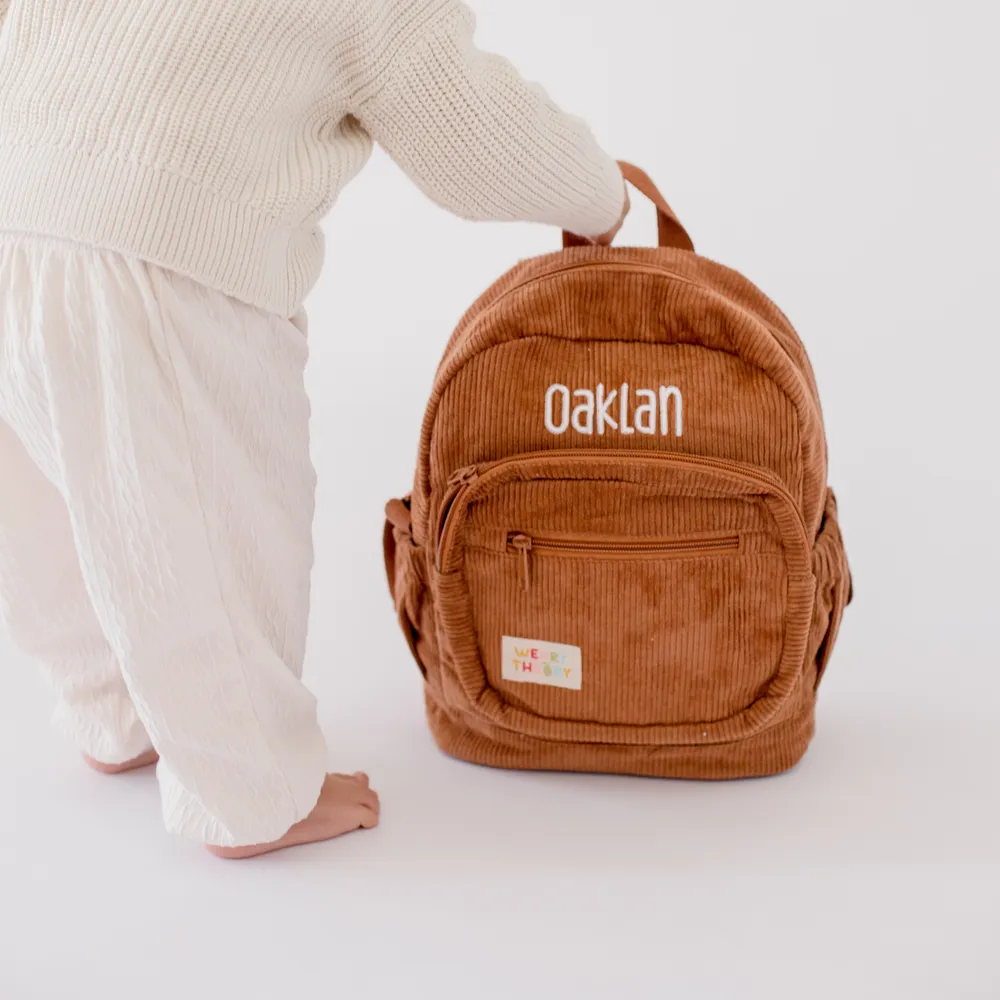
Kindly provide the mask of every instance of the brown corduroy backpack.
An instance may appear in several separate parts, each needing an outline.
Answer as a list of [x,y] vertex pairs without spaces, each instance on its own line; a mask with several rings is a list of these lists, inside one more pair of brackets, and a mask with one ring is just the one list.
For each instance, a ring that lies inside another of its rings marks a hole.
[[816,688],[829,660],[851,587],[833,493],[827,486],[826,440],[814,376],[802,343],[782,313],[744,277],[695,254],[689,237],[646,174],[623,163],[624,176],[656,203],[659,215],[659,249],[594,247],[567,234],[564,251],[522,263],[493,286],[462,319],[440,365],[423,428],[413,494],[387,505],[386,566],[400,624],[424,675],[429,724],[441,749],[466,761],[509,768],[593,771],[710,779],[772,774],[798,762],[813,734]]

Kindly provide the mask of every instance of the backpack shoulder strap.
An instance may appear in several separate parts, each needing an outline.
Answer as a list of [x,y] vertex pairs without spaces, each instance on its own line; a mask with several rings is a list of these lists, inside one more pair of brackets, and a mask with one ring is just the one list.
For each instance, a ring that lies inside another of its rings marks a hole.
[[[618,162],[624,179],[653,202],[657,209],[659,246],[676,248],[693,252],[694,247],[693,241],[660,191],[646,172],[630,163],[623,161]],[[591,241],[564,231],[563,238],[564,249],[591,245]]]

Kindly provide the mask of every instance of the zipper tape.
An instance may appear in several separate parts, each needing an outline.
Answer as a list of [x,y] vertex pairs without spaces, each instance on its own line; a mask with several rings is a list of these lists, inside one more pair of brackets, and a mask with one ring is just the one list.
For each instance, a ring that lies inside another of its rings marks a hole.
[[675,467],[733,478],[759,486],[759,492],[780,498],[784,507],[794,513],[794,525],[804,553],[808,552],[807,531],[796,501],[781,481],[774,475],[758,468],[734,461],[675,453],[638,453],[634,451],[574,449],[562,451],[533,452],[477,467],[470,467],[460,470],[453,476],[439,513],[435,565],[439,571],[444,571],[456,524],[462,517],[462,510],[475,497],[486,491],[490,483],[502,477],[504,470],[536,462],[553,464],[584,465],[618,462],[622,465]]

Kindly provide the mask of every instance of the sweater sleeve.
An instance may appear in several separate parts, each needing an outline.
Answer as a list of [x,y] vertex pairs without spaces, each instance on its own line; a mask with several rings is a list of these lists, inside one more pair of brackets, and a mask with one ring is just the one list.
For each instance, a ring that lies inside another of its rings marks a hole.
[[508,61],[479,51],[474,45],[475,17],[459,0],[449,0],[384,71],[378,85],[354,111],[361,124],[431,199],[456,214],[469,219],[545,222],[591,238],[611,230],[621,215],[625,198],[623,178],[614,159],[603,151],[584,122],[561,111],[540,87],[525,82]]

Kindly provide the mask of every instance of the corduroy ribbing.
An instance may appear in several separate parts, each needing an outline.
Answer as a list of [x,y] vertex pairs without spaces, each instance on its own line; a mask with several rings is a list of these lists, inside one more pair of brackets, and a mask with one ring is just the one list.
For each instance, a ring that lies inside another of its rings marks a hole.
[[[401,624],[425,676],[429,724],[441,748],[465,760],[502,767],[597,771],[714,779],[771,774],[794,765],[812,737],[816,687],[826,668],[850,591],[850,576],[827,476],[825,439],[816,385],[803,345],[780,311],[744,278],[684,250],[578,248],[521,264],[484,295],[460,324],[439,369],[425,420],[410,517],[397,502],[386,538],[387,566]],[[563,684],[550,660],[569,648],[575,683]]]

